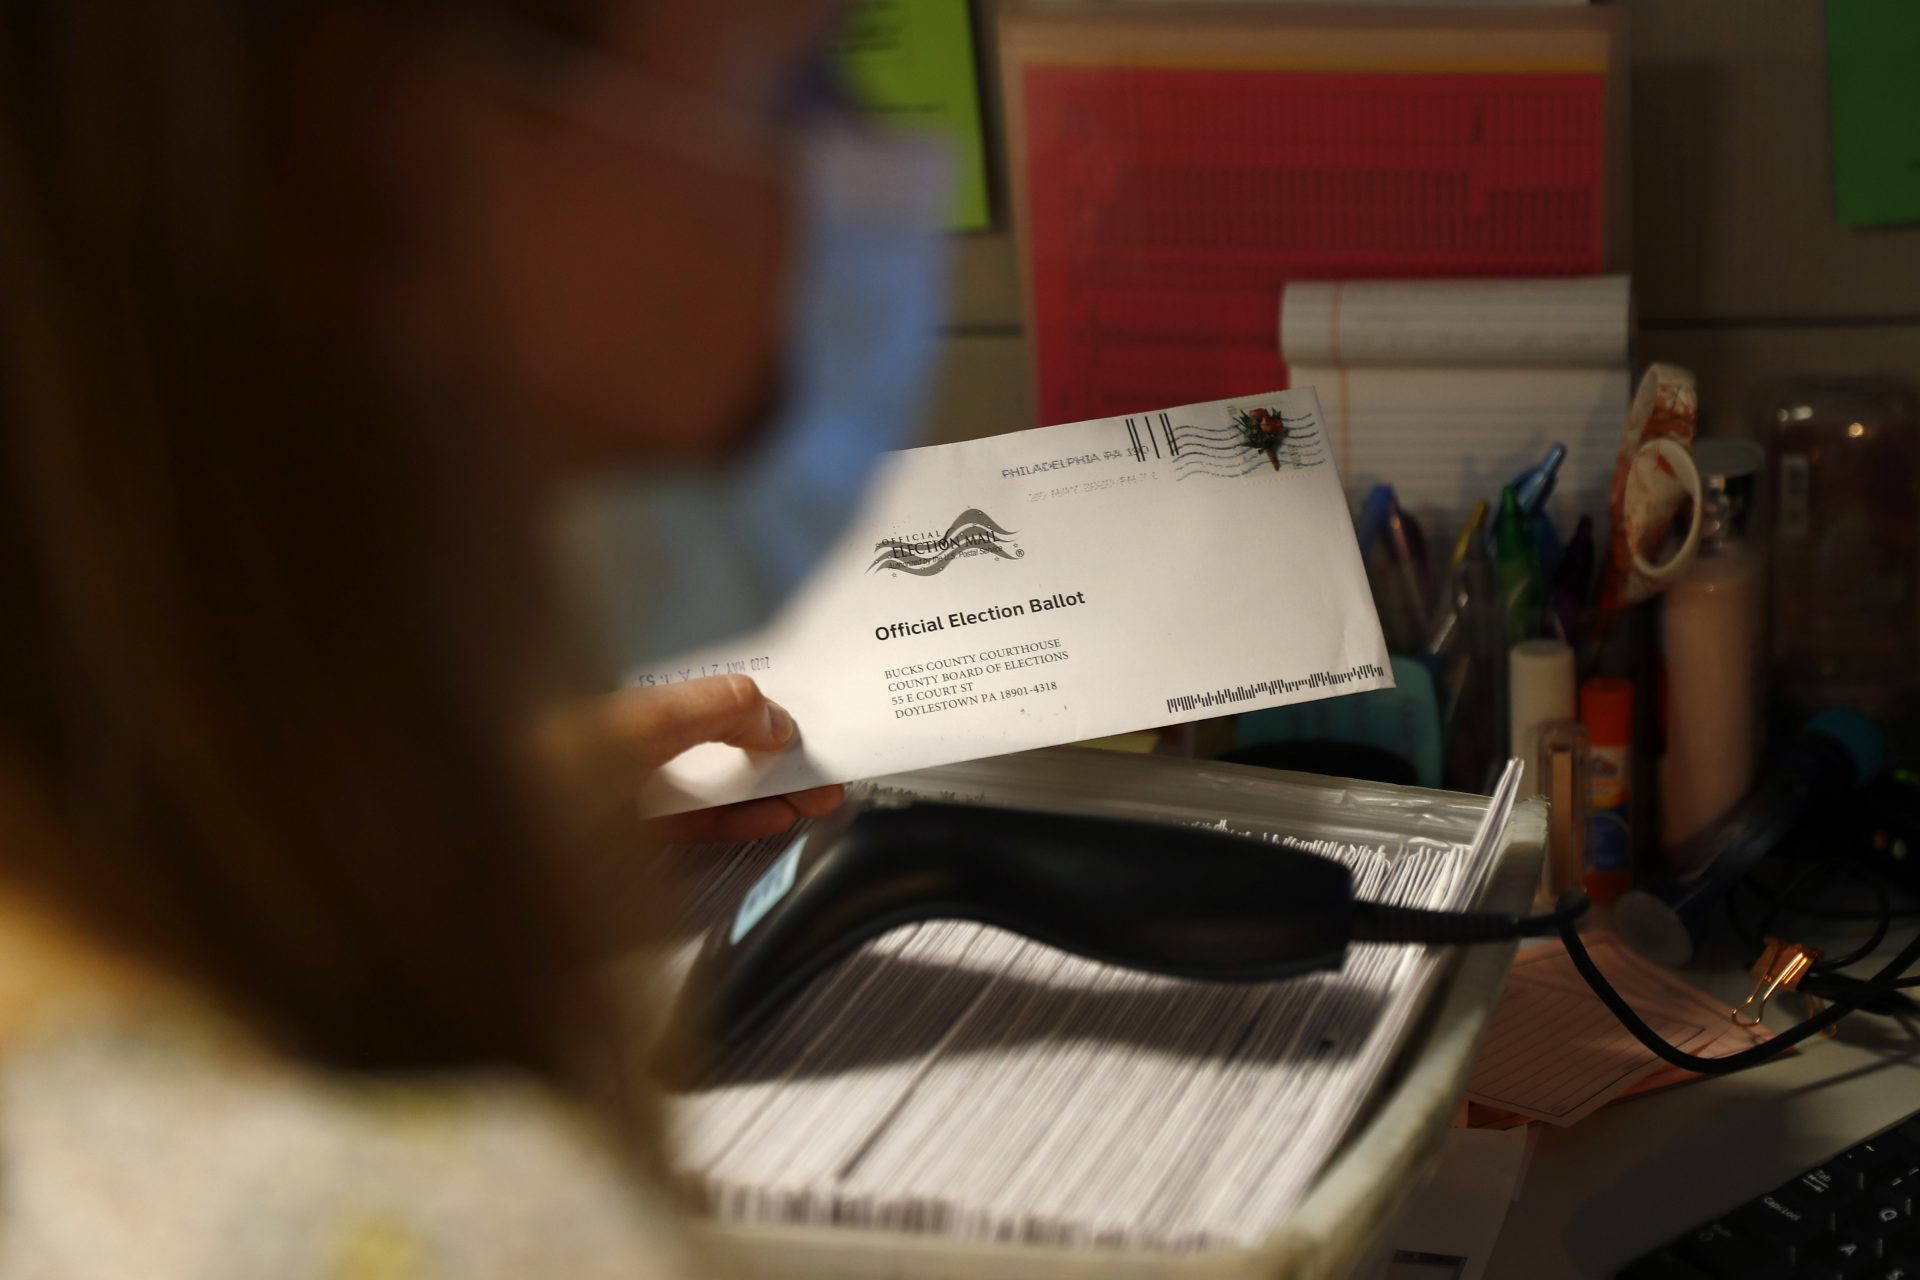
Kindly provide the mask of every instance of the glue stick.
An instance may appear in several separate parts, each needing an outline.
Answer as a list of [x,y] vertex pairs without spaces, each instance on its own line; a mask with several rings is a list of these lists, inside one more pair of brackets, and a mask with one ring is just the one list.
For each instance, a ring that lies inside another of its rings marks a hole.
[[1545,791],[1547,782],[1539,775],[1537,756],[1540,730],[1551,721],[1575,719],[1575,656],[1570,646],[1560,640],[1532,639],[1515,644],[1508,652],[1509,696],[1508,700],[1510,753],[1524,762],[1520,796],[1530,796]]

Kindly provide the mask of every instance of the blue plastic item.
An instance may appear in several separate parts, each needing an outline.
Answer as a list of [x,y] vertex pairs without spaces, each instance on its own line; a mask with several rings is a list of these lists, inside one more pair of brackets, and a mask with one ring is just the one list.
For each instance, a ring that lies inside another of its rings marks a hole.
[[1384,531],[1388,517],[1396,503],[1395,492],[1390,485],[1378,484],[1370,492],[1355,523],[1356,537],[1363,562],[1371,557],[1374,547]]
[[1871,719],[1858,710],[1847,707],[1833,707],[1817,713],[1806,722],[1805,731],[1824,735],[1843,745],[1853,765],[1855,773],[1854,786],[1864,786],[1879,774],[1884,764],[1885,737]]
[[[1516,475],[1511,482],[1521,516],[1532,530],[1537,558],[1543,580],[1551,580],[1560,562],[1562,544],[1555,527],[1545,509],[1557,481],[1557,475],[1567,456],[1567,447],[1560,442],[1550,446],[1540,462]],[[1486,537],[1489,550],[1494,550],[1493,522],[1489,521]]]

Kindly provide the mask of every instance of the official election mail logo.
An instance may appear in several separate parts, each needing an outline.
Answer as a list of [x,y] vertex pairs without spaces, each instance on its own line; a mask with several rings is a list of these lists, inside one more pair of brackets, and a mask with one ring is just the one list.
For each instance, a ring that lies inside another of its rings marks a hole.
[[1326,453],[1318,425],[1310,414],[1288,417],[1278,408],[1258,405],[1245,408],[1227,404],[1223,421],[1209,428],[1191,424],[1164,424],[1167,450],[1179,481],[1198,476],[1237,479],[1259,471],[1314,467],[1326,462]]
[[925,577],[941,573],[958,560],[981,556],[989,556],[1010,560],[1022,558],[1025,551],[1014,542],[1015,532],[1006,529],[981,510],[971,507],[957,515],[944,532],[885,539],[875,544],[876,555],[867,572],[887,571]]

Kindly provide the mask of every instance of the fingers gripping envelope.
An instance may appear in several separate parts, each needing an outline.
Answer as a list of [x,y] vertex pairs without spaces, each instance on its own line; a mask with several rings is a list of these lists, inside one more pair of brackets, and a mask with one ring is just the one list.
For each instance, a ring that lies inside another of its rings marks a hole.
[[713,744],[684,753],[648,782],[642,807],[658,814],[1392,685],[1389,661],[1314,393],[1299,389],[890,453],[883,458],[847,534],[764,632],[629,674],[630,683],[661,684],[723,672],[745,672],[795,715],[801,738],[790,750],[760,756]]

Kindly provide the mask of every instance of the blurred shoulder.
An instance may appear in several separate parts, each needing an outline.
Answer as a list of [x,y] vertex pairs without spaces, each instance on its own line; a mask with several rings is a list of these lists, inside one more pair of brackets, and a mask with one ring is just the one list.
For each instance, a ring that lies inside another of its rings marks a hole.
[[25,1045],[0,1062],[0,1182],[8,1208],[0,1227],[0,1279],[137,1276],[153,1280],[249,1275],[325,1280],[487,1280],[551,1275],[588,1280],[671,1280],[704,1275],[664,1190],[632,1175],[597,1128],[543,1090],[501,1077],[376,1084],[306,1072],[181,1031],[156,1034],[152,1028],[94,1027]]

